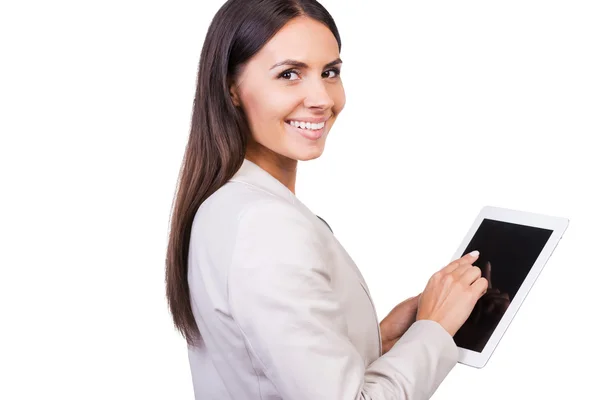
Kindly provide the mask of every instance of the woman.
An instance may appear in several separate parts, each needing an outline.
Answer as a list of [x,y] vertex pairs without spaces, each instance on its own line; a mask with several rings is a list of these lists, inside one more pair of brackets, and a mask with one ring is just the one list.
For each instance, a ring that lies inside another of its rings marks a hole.
[[457,362],[458,350],[452,338],[488,286],[479,268],[472,266],[478,254],[468,254],[434,274],[421,294],[400,303],[380,324],[361,273],[325,223],[300,202],[295,194],[297,160],[310,160],[321,156],[328,133],[346,103],[341,78],[340,39],[335,23],[326,10],[315,0],[230,0],[218,11],[208,31],[201,55],[191,131],[174,206],[167,258],[166,287],[170,307],[176,326],[187,340],[196,399],[428,399]]

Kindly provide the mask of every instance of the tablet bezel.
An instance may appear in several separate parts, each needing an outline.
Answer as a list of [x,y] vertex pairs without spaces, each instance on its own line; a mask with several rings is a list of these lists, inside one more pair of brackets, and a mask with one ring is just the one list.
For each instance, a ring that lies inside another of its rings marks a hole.
[[455,260],[461,257],[484,219],[488,219],[553,230],[551,235],[525,279],[512,300],[508,308],[489,339],[481,353],[458,346],[460,363],[481,369],[486,365],[492,354],[543,268],[550,257],[568,226],[570,219],[492,206],[485,206],[481,210],[451,260]]

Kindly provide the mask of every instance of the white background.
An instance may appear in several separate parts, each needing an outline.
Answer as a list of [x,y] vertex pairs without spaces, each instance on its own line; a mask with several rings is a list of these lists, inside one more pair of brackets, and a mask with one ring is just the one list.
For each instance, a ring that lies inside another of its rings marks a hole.
[[[338,24],[342,37],[343,78],[347,97],[347,107],[334,126],[321,159],[300,164],[296,195],[327,221],[365,275],[381,318],[398,302],[421,291],[430,275],[449,261],[480,208],[487,204],[567,217],[572,223],[486,367],[480,370],[458,364],[436,392],[433,399],[468,399],[597,398],[598,321],[599,159],[597,155],[600,118],[600,4],[595,1],[431,1],[423,2],[322,0]],[[198,59],[206,30],[221,1],[119,1],[95,2],[2,2],[0,8],[0,204],[0,336],[0,399],[193,399],[185,342],[173,329],[164,296],[164,264],[170,208],[189,127]]]

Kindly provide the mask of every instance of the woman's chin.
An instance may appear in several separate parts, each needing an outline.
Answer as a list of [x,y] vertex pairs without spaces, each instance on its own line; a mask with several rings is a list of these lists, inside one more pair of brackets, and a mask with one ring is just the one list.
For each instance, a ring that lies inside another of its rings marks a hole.
[[297,148],[295,152],[294,150],[295,157],[293,157],[299,161],[307,161],[319,158],[323,154],[324,150],[324,146],[311,146],[300,151],[299,152]]
[[296,160],[306,161],[315,159],[320,157],[323,153],[325,149],[325,145],[326,135],[317,141],[307,143],[294,143],[294,147],[290,149],[292,153],[296,155]]

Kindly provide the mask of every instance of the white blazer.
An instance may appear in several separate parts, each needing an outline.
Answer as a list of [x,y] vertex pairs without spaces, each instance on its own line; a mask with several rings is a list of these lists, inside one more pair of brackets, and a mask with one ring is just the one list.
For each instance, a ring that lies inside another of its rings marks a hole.
[[388,352],[382,356],[379,321],[366,284],[357,267],[325,223],[303,205],[289,189],[256,164],[246,159],[234,177],[205,201],[195,215],[190,241],[188,278],[194,315],[203,339],[188,349],[195,399],[273,400],[428,399],[457,362],[458,350],[451,336],[437,322],[426,320],[417,321]]

